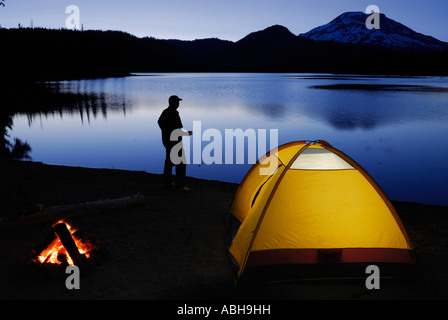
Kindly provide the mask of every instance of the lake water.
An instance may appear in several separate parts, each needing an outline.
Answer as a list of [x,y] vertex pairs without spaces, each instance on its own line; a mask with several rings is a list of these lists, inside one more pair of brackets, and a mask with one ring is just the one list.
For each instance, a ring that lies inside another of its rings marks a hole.
[[[200,121],[201,130],[217,129],[211,133],[221,133],[224,139],[226,129],[258,130],[266,129],[267,138],[271,138],[270,129],[278,129],[278,144],[299,140],[325,140],[351,157],[367,170],[391,199],[435,204],[448,205],[448,77],[369,77],[350,75],[280,74],[139,74],[130,77],[58,82],[49,85],[57,87],[58,94],[69,93],[82,98],[73,106],[52,112],[17,114],[13,117],[13,128],[9,135],[30,143],[32,160],[50,164],[135,170],[159,173],[163,172],[164,152],[157,120],[163,109],[167,107],[169,96],[175,94],[183,99],[179,110],[185,129],[192,130],[194,121]],[[239,183],[251,166],[246,160],[245,164],[190,164],[187,169],[187,176]],[[202,151],[210,143],[203,138],[201,145]]]

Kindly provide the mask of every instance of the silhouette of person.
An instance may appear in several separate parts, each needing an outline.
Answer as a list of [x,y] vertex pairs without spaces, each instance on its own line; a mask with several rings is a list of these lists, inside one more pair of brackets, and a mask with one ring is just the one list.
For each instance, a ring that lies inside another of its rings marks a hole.
[[[182,129],[183,127],[178,111],[179,103],[182,99],[175,95],[169,97],[169,105],[161,114],[158,120],[158,124],[162,133],[162,142],[166,150],[166,156],[164,166],[164,173],[165,183],[167,187],[171,187],[174,185],[172,179],[172,170],[175,166],[176,176],[175,186],[182,191],[190,191],[190,188],[186,186],[186,161],[182,143],[182,135],[192,135],[191,131],[187,132],[182,131],[183,134],[177,134],[177,140],[171,140],[171,136],[173,131]],[[177,158],[175,152],[172,156],[172,150],[176,147],[174,152],[178,149]]]

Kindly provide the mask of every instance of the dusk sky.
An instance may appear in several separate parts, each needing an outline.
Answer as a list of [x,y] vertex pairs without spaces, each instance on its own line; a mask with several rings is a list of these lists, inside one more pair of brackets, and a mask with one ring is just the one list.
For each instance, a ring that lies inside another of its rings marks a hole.
[[0,7],[0,25],[5,28],[16,28],[19,23],[26,28],[32,23],[34,27],[55,28],[64,28],[66,19],[69,15],[64,11],[68,5],[77,5],[80,10],[80,20],[85,30],[93,29],[102,30],[121,30],[140,37],[150,36],[162,39],[178,39],[189,40],[216,37],[222,39],[236,41],[252,32],[264,29],[275,24],[283,25],[295,34],[305,33],[313,28],[327,23],[343,12],[352,11],[365,11],[368,5],[379,6],[380,12],[418,32],[435,37],[440,40],[448,42],[448,0],[411,1],[407,0],[324,0],[320,1],[282,0],[132,0],[123,1],[106,0],[21,0],[5,0],[6,7]]

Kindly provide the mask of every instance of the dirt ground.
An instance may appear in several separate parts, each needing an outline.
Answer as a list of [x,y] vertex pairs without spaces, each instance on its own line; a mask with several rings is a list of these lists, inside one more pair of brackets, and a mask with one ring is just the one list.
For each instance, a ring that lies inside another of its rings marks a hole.
[[[226,218],[237,188],[236,184],[189,178],[191,192],[183,193],[163,188],[160,175],[141,172],[46,165],[34,162],[6,161],[0,163],[1,190],[0,237],[0,299],[89,299],[211,300],[215,299],[338,300],[438,300],[448,298],[448,279],[446,273],[448,269],[448,207],[443,207],[392,201],[416,249],[422,277],[414,280],[383,279],[380,290],[367,290],[363,281],[301,281],[236,288],[224,244]],[[87,235],[98,240],[106,253],[100,263],[81,275],[80,290],[68,290],[65,285],[67,273],[36,268],[30,261],[30,251],[44,240],[53,220],[8,228],[8,222],[19,221],[38,210],[39,205],[48,207],[129,196],[139,193],[146,198],[141,205],[68,218],[68,222]]]

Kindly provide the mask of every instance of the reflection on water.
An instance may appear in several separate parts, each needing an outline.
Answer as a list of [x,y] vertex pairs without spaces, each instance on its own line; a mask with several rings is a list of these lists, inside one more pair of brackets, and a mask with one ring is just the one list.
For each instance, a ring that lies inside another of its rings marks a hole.
[[[261,74],[163,74],[158,76],[140,75],[131,77],[46,83],[49,94],[38,97],[35,108],[24,108],[14,116],[12,134],[28,142],[32,147],[31,158],[45,163],[95,167],[117,168],[162,173],[164,153],[156,120],[166,106],[168,97],[173,94],[179,95],[183,100],[179,109],[185,129],[192,130],[193,121],[201,121],[202,129],[215,128],[224,135],[225,129],[278,129],[279,144],[297,140],[326,140],[356,160],[369,172],[392,199],[441,204],[448,204],[448,126],[448,78],[438,77],[380,77],[319,75]],[[251,165],[192,165],[188,166],[187,175],[201,178],[240,182]],[[203,149],[210,141],[202,141]]]
[[[105,93],[102,89],[104,89],[101,84],[94,92],[88,84],[78,81],[71,83],[64,83],[58,82],[42,84],[42,91],[39,95],[27,98],[33,100],[31,106],[22,102],[23,107],[20,113],[26,115],[30,126],[31,126],[34,120],[56,116],[62,117],[67,116],[71,118],[79,116],[81,123],[90,123],[91,118],[95,119],[100,115],[106,119],[108,111],[119,111],[126,115],[126,102],[122,94]],[[90,80],[89,82],[97,82],[101,83],[101,80]]]

